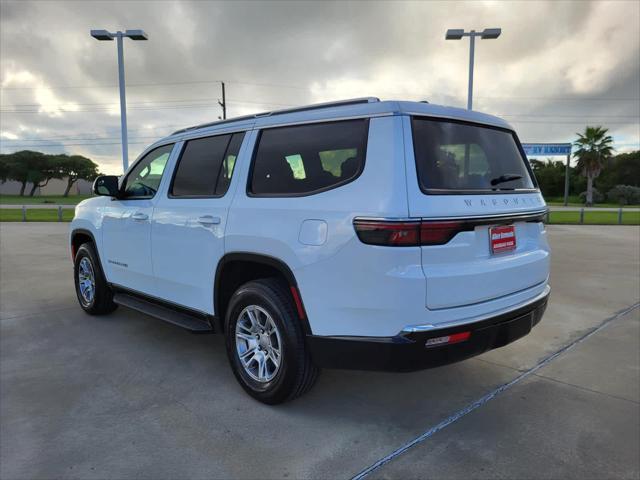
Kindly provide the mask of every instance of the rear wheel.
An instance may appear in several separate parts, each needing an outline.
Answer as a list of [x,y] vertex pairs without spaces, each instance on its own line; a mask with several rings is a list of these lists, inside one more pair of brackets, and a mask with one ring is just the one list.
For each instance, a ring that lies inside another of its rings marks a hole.
[[241,385],[251,396],[267,404],[277,404],[293,399],[309,390],[316,381],[319,370],[312,362],[306,347],[302,328],[289,293],[284,284],[277,279],[264,279],[250,282],[240,287],[231,298],[227,312],[225,327],[227,352],[234,374]]
[[113,301],[113,294],[107,283],[100,266],[93,244],[89,243],[85,243],[79,247],[75,257],[74,268],[74,277],[77,297],[80,304],[84,311],[92,315],[100,315],[109,313],[115,310],[117,306]]

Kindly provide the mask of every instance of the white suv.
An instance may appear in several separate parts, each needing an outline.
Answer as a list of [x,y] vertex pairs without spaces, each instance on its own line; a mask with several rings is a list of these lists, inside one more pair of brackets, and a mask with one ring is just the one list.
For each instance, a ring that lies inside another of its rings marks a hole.
[[548,298],[549,251],[543,219],[547,209],[514,130],[501,119],[480,113],[419,102],[385,101],[366,98],[243,117],[180,130],[150,146],[119,180],[116,176],[98,176],[93,187],[98,196],[78,204],[69,237],[80,306],[89,314],[106,314],[121,304],[197,332],[224,333],[230,363],[237,379],[248,393],[263,402],[274,404],[294,398],[311,388],[321,367],[409,371],[461,360],[524,337],[542,317]]

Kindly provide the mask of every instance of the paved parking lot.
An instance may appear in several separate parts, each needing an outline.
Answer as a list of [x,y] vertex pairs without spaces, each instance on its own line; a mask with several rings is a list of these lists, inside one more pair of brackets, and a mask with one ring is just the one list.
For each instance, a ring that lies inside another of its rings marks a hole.
[[325,370],[313,391],[292,403],[271,408],[251,400],[236,383],[226,361],[221,337],[194,334],[123,308],[104,318],[85,316],[76,303],[66,243],[67,224],[0,224],[0,475],[1,479],[80,478],[349,478],[364,472],[371,478],[605,478],[638,478],[640,474],[640,314],[637,304],[640,299],[640,230],[636,227],[549,226],[553,257],[551,303],[541,324],[527,337],[514,344],[459,364],[410,374],[395,374]]

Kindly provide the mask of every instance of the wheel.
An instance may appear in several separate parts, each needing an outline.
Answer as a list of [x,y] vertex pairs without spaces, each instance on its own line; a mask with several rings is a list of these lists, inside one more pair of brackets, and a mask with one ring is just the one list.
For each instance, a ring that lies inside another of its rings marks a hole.
[[109,313],[115,310],[117,306],[113,301],[113,294],[107,283],[102,271],[94,246],[90,243],[84,243],[78,250],[75,257],[74,268],[74,278],[77,297],[80,304],[84,311],[92,315],[101,315]]
[[228,306],[225,323],[226,349],[233,372],[240,384],[252,396],[265,404],[276,404],[291,400],[303,394],[314,385],[320,370],[314,365],[306,348],[303,331],[289,292],[285,285],[277,279],[264,279],[250,282],[240,287],[233,295]]

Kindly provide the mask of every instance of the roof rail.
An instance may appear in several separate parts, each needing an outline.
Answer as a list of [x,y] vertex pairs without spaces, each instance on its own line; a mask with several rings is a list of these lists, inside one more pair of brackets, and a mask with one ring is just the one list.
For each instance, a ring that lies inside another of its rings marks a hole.
[[198,125],[178,130],[170,135],[174,135],[197,129],[209,127],[243,120],[247,120],[283,114],[299,112],[341,106],[353,105],[358,104],[380,102],[379,98],[375,97],[362,97],[360,98],[350,99],[331,102],[320,103],[297,107],[290,108],[237,117]]

